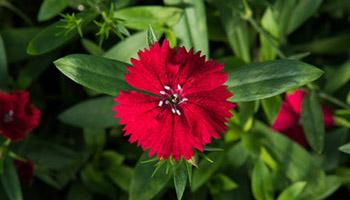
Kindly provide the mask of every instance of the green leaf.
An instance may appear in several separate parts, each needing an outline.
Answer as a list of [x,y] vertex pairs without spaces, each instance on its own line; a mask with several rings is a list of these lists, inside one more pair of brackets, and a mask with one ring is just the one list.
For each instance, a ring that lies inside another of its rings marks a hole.
[[350,154],[350,143],[348,143],[339,147],[339,150],[345,153]]
[[250,102],[241,102],[237,104],[239,109],[239,114],[238,114],[240,122],[240,124],[243,128],[245,130],[249,130],[250,128],[251,121],[253,117],[254,111],[255,113],[256,102],[252,101]]
[[297,200],[300,195],[305,187],[306,183],[306,182],[301,181],[293,184],[287,188],[278,196],[277,200]]
[[329,93],[333,93],[334,92],[350,81],[350,61],[348,61],[342,65],[332,73],[328,74],[327,79],[327,80],[324,90],[325,88],[325,92]]
[[221,184],[219,186],[222,191],[227,191],[235,189],[238,187],[238,184],[229,177],[224,174],[220,174],[216,177],[217,181]]
[[255,199],[260,200],[273,200],[273,193],[272,178],[268,168],[267,167],[263,162],[264,161],[259,160],[255,165],[252,174],[252,189]]
[[[238,190],[237,188],[238,186],[236,182],[231,179],[231,177],[229,177],[222,173],[216,175],[209,181],[207,185],[211,194],[212,197],[216,197],[213,199],[242,199],[244,198],[240,198],[234,197],[234,194],[232,193],[231,192],[236,189]],[[243,191],[239,191],[237,192],[241,192]]]
[[185,164],[186,166],[188,179],[190,187],[192,186],[193,169],[193,168],[192,164],[186,161]]
[[148,163],[141,163],[149,159],[147,152],[142,155],[137,164],[134,170],[134,174],[131,181],[129,196],[130,200],[149,200],[156,196],[160,191],[164,189],[170,179],[169,175],[165,174],[165,170],[164,165],[160,168],[154,176],[152,176],[155,167],[154,162]]
[[272,125],[274,122],[281,107],[282,101],[281,97],[279,96],[275,96],[273,97],[272,97],[264,99],[261,100],[262,106],[262,107],[270,125]]
[[314,185],[313,186],[308,188],[309,185],[306,186],[303,192],[301,200],[308,200],[313,199],[318,200],[325,199],[333,193],[340,187],[342,183],[340,178],[336,176],[330,175],[331,176],[326,176],[319,181]]
[[68,192],[67,199],[68,200],[75,200],[80,199],[89,200],[93,200],[93,195],[85,186],[78,182],[76,182],[72,184]]
[[297,51],[305,51],[310,52],[313,54],[319,54],[334,55],[342,53],[347,53],[349,50],[348,45],[350,42],[350,32],[347,32],[336,35],[331,34],[331,36],[330,37],[322,38],[317,38],[310,42],[303,44],[296,45],[292,47],[292,50]]
[[[273,44],[274,45],[278,47],[280,42],[280,35],[278,23],[274,16],[273,17],[272,9],[268,8],[265,12],[261,20],[261,25],[264,30],[266,30],[270,36],[270,40]],[[266,39],[266,34],[259,33],[261,46],[259,54],[260,60],[261,61],[266,61],[275,59],[277,54],[275,49],[269,42],[267,37]]]
[[67,0],[44,0],[40,7],[39,12],[37,17],[38,21],[45,21],[52,18],[57,15],[62,11],[69,5],[69,1]]
[[338,167],[335,172],[336,175],[340,178],[342,183],[345,184],[349,184],[350,182],[350,168],[348,167]]
[[26,51],[28,44],[33,38],[40,30],[39,28],[18,28],[14,29],[7,29],[0,31],[0,33],[2,36],[6,51],[7,57],[8,62],[11,63],[19,61],[30,58],[30,54],[29,56]]
[[19,154],[29,158],[35,163],[40,166],[51,170],[61,170],[65,168],[69,168],[82,160],[82,155],[77,152],[63,146],[50,142],[42,140],[32,138],[28,138],[25,143],[20,149]]
[[279,29],[281,34],[283,35],[287,35],[291,33],[297,29],[299,27],[317,11],[319,7],[322,2],[322,0],[292,0],[288,1],[282,0],[277,0],[272,7],[272,11],[279,24]]
[[270,152],[272,156],[278,163],[278,170],[292,182],[301,181],[306,181],[307,183],[300,199],[306,200],[313,199],[324,199],[328,195],[335,191],[340,185],[340,180],[332,176],[325,176],[325,175],[320,166],[320,161],[311,156],[303,147],[281,134],[275,132],[265,125],[258,121],[255,121],[254,128],[252,133],[254,138],[259,137],[259,132],[264,137],[263,142],[266,149]]
[[315,80],[322,75],[323,71],[311,65],[295,60],[277,60],[275,61],[270,61],[256,64],[252,64],[240,69],[229,73],[229,81],[227,82],[228,88],[234,95],[230,100],[234,102],[249,101],[271,97],[289,90],[298,87]]
[[99,56],[104,54],[104,50],[92,41],[87,39],[82,39],[81,42],[83,46],[87,51],[88,52],[93,55]]
[[4,172],[0,177],[1,183],[9,200],[22,200],[23,198],[21,190],[21,185],[19,181],[17,173],[14,166],[13,161],[12,159],[6,159],[4,165]]
[[80,103],[66,110],[61,114],[59,116],[60,121],[75,126],[85,128],[99,128],[101,129],[110,127],[117,126],[117,122],[118,120],[114,118],[114,111],[112,111],[113,106],[117,103],[114,102],[112,97],[100,97],[88,100]]
[[120,188],[126,192],[129,192],[130,183],[132,178],[133,170],[133,169],[127,166],[121,165],[113,165],[115,166],[110,166],[107,171],[107,174],[113,183],[120,187]]
[[[32,39],[28,45],[27,49],[27,53],[31,55],[38,55],[46,53],[59,47],[67,43],[75,37],[79,35],[78,31],[75,29],[66,33],[67,29],[61,28],[67,23],[63,21],[59,21],[47,27],[41,31]],[[91,22],[98,14],[93,11],[86,11],[76,15],[77,18],[81,18],[82,22],[81,26],[83,28]]]
[[22,89],[26,89],[36,80],[37,80],[44,71],[51,66],[53,61],[57,58],[57,54],[55,53],[51,53],[53,54],[47,54],[30,59],[20,71],[17,80],[17,87]]
[[103,150],[104,147],[106,142],[106,134],[104,130],[102,129],[89,129],[85,128],[83,133],[85,144],[87,148],[87,150],[89,150],[93,153],[97,153]]
[[114,199],[117,194],[117,191],[115,185],[111,182],[106,179],[107,178],[104,173],[103,169],[101,169],[94,163],[88,163],[85,167],[81,172],[81,178],[84,184],[88,189],[89,190],[102,195],[109,197],[110,199]]
[[237,57],[241,58],[243,60],[247,63],[249,63],[251,58],[250,57],[250,47],[249,34],[247,24],[241,17],[241,12],[239,9],[240,6],[242,6],[242,1],[238,0],[227,1],[223,0],[217,0],[213,1],[220,13],[221,21],[224,26],[226,33],[230,46]]
[[118,94],[120,89],[127,90],[131,87],[124,81],[124,75],[126,71],[126,64],[118,61],[96,56],[79,54],[73,54],[56,60],[54,63],[59,70],[68,77],[74,81],[88,88],[95,90],[99,92],[108,94],[114,96]]
[[311,148],[315,150],[316,152],[321,153],[323,149],[324,145],[324,140],[325,134],[324,123],[323,114],[320,103],[319,102],[317,98],[317,94],[313,91],[312,90],[311,94],[307,94],[303,99],[302,105],[301,118],[303,126],[304,133],[309,144],[310,144]]
[[7,60],[5,48],[3,40],[0,34],[0,87],[3,86],[5,86],[7,83],[9,78],[8,75],[7,64]]
[[182,161],[175,167],[174,168],[174,185],[176,190],[177,198],[179,200],[181,200],[183,195],[186,188],[187,180],[187,170],[185,162],[187,161]]
[[98,159],[98,163],[97,164],[107,169],[111,166],[117,166],[121,165],[124,161],[124,156],[120,154],[115,151],[109,150],[107,150],[102,153]]
[[213,12],[207,12],[207,26],[209,37],[210,40],[214,41],[223,42],[227,42],[227,39],[225,31],[222,23],[217,23],[220,21],[220,17],[215,14],[217,13]]
[[125,40],[121,41],[108,50],[103,56],[107,58],[118,60],[122,62],[129,63],[131,58],[137,58],[137,54],[138,50],[142,50],[147,47],[148,47],[146,40],[146,32],[140,32],[133,35],[132,35],[125,39]]
[[106,195],[113,199],[113,196],[116,195],[115,185],[111,178],[112,175],[118,175],[118,173],[125,173],[125,171],[117,171],[122,164],[124,160],[124,156],[114,151],[103,151],[99,156],[95,158],[93,162],[88,164],[86,168],[82,171],[81,175],[84,182],[86,186],[90,188],[90,190],[94,191],[101,194]]
[[193,177],[191,189],[193,192],[197,191],[202,185],[206,183],[209,179],[220,167],[224,161],[225,155],[224,153],[220,152],[215,152],[208,154],[209,159],[210,158],[214,158],[212,160],[215,162],[211,163],[206,160],[207,159],[202,159],[198,166],[198,169],[194,170],[193,175]]
[[273,130],[262,123],[256,120],[254,124],[252,137],[255,138],[262,137],[258,133],[262,134],[263,138],[263,144],[267,150],[278,163],[278,167],[284,174],[287,178],[294,182],[296,181],[315,180],[321,170],[319,163],[315,161],[307,151],[302,147],[284,135],[273,131]]
[[112,198],[115,193],[113,188],[116,186],[120,187],[123,190],[127,192],[129,189],[130,182],[132,174],[132,168],[122,165],[124,160],[124,156],[114,151],[104,151],[95,159],[93,163],[84,170],[82,174],[84,181],[91,190],[101,194],[106,194]]
[[345,128],[350,128],[350,121],[349,121],[344,118],[336,116],[332,117],[334,118],[334,124],[338,126],[347,127]]
[[233,145],[227,152],[227,163],[228,163],[234,168],[238,168],[242,166],[247,160],[249,155],[242,141],[241,141]]
[[34,137],[30,137],[18,147],[19,151],[18,154],[26,158],[30,158],[35,164],[35,176],[42,180],[47,184],[59,190],[66,186],[72,180],[76,179],[76,174],[81,168],[84,163],[87,157],[87,152],[78,152],[52,142],[35,139]]
[[201,51],[203,55],[209,56],[209,46],[207,26],[206,18],[205,5],[203,0],[198,0],[194,1],[190,0],[164,0],[165,4],[170,5],[174,5],[184,7],[184,13],[178,24],[173,27],[173,29],[176,35],[180,40],[182,45],[184,45],[187,49],[194,48],[194,51]]
[[183,13],[182,9],[177,8],[173,7],[153,6],[136,6],[134,7],[130,7],[118,10],[114,13],[114,17],[123,20],[123,23],[125,26],[133,29],[142,30],[146,29],[150,24],[156,29],[160,29],[163,27],[171,27],[175,25],[180,19]]
[[147,43],[150,45],[152,45],[158,41],[158,40],[151,25],[150,24],[147,30]]
[[347,141],[348,135],[348,128],[339,128],[326,133],[325,136],[325,144],[323,152],[321,155],[317,155],[317,157],[321,160],[323,169],[327,171],[329,171],[336,170],[339,166],[340,163],[342,159],[342,152],[340,152],[338,148]]
[[[287,32],[290,33],[294,31],[302,25],[305,21],[313,16],[316,12],[320,6],[323,0],[301,0],[297,1],[293,9],[292,7],[291,10],[292,11],[290,16],[288,25]],[[284,22],[279,21],[282,23]]]

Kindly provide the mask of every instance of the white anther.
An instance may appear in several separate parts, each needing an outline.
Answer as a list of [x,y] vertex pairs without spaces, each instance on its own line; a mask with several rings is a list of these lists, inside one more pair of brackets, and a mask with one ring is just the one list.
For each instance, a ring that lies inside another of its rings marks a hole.
[[165,95],[167,93],[164,91],[160,91],[160,94]]
[[167,100],[166,99],[165,104],[169,104],[169,101]]
[[175,115],[176,111],[173,107],[172,109],[172,113],[174,113]]
[[186,97],[182,99],[182,102],[188,101],[188,97],[187,99]]
[[176,115],[177,113],[180,117],[181,113],[177,108],[176,111]]
[[15,111],[11,110],[9,112],[5,114],[3,120],[5,123],[9,123],[9,122],[13,121],[14,112]]
[[163,87],[167,90],[171,90],[171,88],[170,87],[166,85],[166,86]]
[[182,90],[182,86],[181,88],[180,84],[177,85],[178,90]]
[[163,104],[163,101],[161,100],[158,105],[160,108]]

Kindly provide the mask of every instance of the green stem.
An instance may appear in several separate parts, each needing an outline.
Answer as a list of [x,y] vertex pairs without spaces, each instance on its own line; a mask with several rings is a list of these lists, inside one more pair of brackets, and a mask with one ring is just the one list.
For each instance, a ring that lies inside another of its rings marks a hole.
[[242,18],[249,22],[256,31],[264,37],[272,48],[276,51],[277,55],[281,58],[286,58],[285,54],[284,54],[274,42],[271,37],[270,34],[261,27],[258,24],[252,17],[253,15],[251,8],[250,8],[248,3],[247,0],[243,0],[243,5],[245,10],[243,14],[242,13]]
[[258,25],[254,19],[250,18],[247,19],[247,20],[253,27],[257,32],[263,36],[272,48],[276,51],[277,55],[281,58],[286,58],[285,54],[284,54],[272,40],[270,35],[262,28]]
[[333,103],[334,104],[339,106],[343,108],[348,108],[346,109],[350,108],[350,106],[347,104],[327,94],[322,92],[320,92],[319,94],[319,98],[320,97],[328,101]]
[[5,157],[7,153],[8,146],[10,145],[11,141],[12,140],[8,139],[0,146],[0,161],[5,158]]
[[5,142],[0,146],[3,147],[8,147],[11,143],[11,139],[6,139]]
[[32,26],[33,24],[33,23],[30,18],[19,9],[15,7],[15,6],[10,3],[6,1],[1,1],[0,4],[0,6],[3,6],[7,8],[16,14],[23,19],[26,24]]
[[15,160],[26,161],[28,160],[19,155],[11,151],[8,153],[9,156]]
[[350,122],[344,118],[336,116],[332,117],[334,118],[334,121],[335,125],[344,127],[349,128],[350,128]]

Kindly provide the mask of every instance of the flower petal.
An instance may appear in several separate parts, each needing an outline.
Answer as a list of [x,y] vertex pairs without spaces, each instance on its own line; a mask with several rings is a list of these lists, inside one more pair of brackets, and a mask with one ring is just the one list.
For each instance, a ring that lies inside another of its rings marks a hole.
[[294,126],[298,124],[299,122],[299,117],[294,113],[293,109],[287,101],[283,102],[281,107],[273,124],[272,123],[272,128],[280,132],[284,132],[285,130]]
[[326,106],[322,106],[322,109],[324,117],[324,122],[325,128],[329,128],[334,125],[334,119],[332,114],[332,110],[328,107]]
[[[6,93],[0,92],[0,134],[14,141],[20,140],[24,138],[28,135],[31,130],[39,125],[40,116],[40,112],[37,108],[30,104],[29,99],[29,93],[25,91],[19,91],[21,92]],[[12,113],[11,119],[7,122],[4,117],[10,113]]]
[[288,103],[295,113],[299,116],[300,116],[301,112],[302,102],[305,95],[305,91],[301,89],[299,89],[291,93],[286,95],[285,101],[288,102]]

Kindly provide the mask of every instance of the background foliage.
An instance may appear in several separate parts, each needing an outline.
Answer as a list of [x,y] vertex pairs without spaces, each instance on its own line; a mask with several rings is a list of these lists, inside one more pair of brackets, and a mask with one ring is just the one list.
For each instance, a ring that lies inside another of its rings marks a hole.
[[[46,0],[42,1],[0,0],[0,89],[5,91],[30,90],[32,100],[42,111],[41,125],[26,140],[10,145],[11,151],[35,162],[35,177],[30,184],[20,184],[10,157],[2,160],[3,170],[0,181],[0,200],[38,199],[126,199],[137,200],[160,199],[255,199],[259,200],[334,199],[346,199],[349,195],[350,172],[348,154],[350,150],[348,132],[350,125],[350,94],[349,90],[350,70],[350,2],[346,0],[183,0],[146,1],[128,0]],[[172,46],[179,45],[191,48],[224,63],[229,76],[228,87],[234,94],[231,100],[237,104],[227,132],[222,139],[215,141],[207,147],[205,154],[200,154],[192,162],[199,167],[193,167],[188,162],[172,163],[148,158],[139,148],[128,143],[111,109],[114,104],[112,96],[116,96],[120,90],[129,90],[123,75],[131,57],[135,57],[138,50],[147,47],[147,41],[152,43],[157,39],[167,38]],[[303,86],[310,94],[303,104],[302,122],[311,148],[304,148],[283,135],[273,132],[270,127],[276,117],[283,99],[283,93]],[[331,129],[324,130],[320,112],[320,103],[332,108],[336,125]]]

